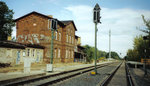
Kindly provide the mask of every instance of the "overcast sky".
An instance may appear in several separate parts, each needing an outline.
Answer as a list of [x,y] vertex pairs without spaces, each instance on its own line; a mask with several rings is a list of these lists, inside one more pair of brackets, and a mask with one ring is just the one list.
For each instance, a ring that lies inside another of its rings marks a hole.
[[[76,35],[80,36],[82,45],[86,45],[87,44],[93,46],[94,46],[94,24],[92,19],[93,17],[93,9],[96,3],[100,4],[101,10],[101,24],[98,24],[98,41],[97,45],[99,50],[107,51],[108,53],[109,49],[109,30],[110,28],[112,33],[111,36],[111,50],[114,51],[118,52],[122,57],[126,55],[127,50],[133,47],[133,41],[134,37],[139,35],[143,35],[145,34],[135,28],[139,28],[144,29],[145,27],[141,17],[142,13],[147,19],[150,19],[150,0],[3,0],[1,1],[5,1],[9,8],[14,10],[13,11],[15,12],[14,17],[14,19],[18,18],[24,15],[33,11],[36,11],[43,14],[48,15],[53,15],[53,17],[58,19],[61,20],[73,20],[77,28],[77,30]],[[17,35],[16,34],[15,29],[14,27],[13,36]]]

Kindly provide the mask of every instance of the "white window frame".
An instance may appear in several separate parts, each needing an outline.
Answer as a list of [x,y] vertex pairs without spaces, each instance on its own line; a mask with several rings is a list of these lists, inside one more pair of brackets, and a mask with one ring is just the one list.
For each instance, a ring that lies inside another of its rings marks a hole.
[[72,49],[72,59],[74,57],[74,53]]
[[57,51],[55,48],[54,51],[54,58],[57,58],[56,54],[57,55],[56,53]]
[[68,42],[68,33],[66,36],[66,42]]
[[27,49],[27,56],[30,56],[30,49]]
[[72,44],[74,44],[74,38],[72,36]]
[[24,50],[23,53],[23,57],[27,56],[26,55]]
[[61,33],[59,33],[59,41],[61,41]]
[[69,43],[71,43],[71,36],[69,36],[69,40],[70,38]]
[[48,19],[48,25],[48,29],[51,29],[50,26],[49,22],[50,24],[50,19]]
[[68,50],[66,50],[66,58],[68,58]]
[[35,49],[33,49],[33,58],[35,55]]
[[71,54],[69,49],[69,57],[69,59],[71,55],[70,54]]
[[57,41],[57,30],[55,33],[55,38]]
[[60,58],[60,49],[58,49],[58,58]]

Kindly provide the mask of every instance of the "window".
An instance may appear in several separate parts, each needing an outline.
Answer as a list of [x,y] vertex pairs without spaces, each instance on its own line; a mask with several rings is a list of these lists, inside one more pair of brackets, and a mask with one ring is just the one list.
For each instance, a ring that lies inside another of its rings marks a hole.
[[33,56],[34,58],[34,53],[35,49],[33,49]]
[[71,54],[69,50],[69,57],[70,59],[70,54]]
[[68,58],[68,50],[66,50],[66,58]]
[[72,36],[72,45],[74,42],[74,38]]
[[50,29],[50,23],[49,25],[50,21],[48,18],[48,29]]
[[69,43],[71,43],[71,36],[69,36],[70,40],[69,39]]
[[61,33],[59,33],[59,41],[61,41]]
[[60,49],[58,49],[58,58],[60,58]]
[[68,42],[68,33],[66,36],[66,42]]
[[72,50],[72,59],[74,56],[74,52]]
[[25,51],[23,51],[23,57],[25,57]]
[[30,49],[27,49],[27,56],[31,55],[30,54]]
[[56,48],[54,51],[54,58],[56,58]]
[[55,33],[55,38],[57,41],[57,30]]

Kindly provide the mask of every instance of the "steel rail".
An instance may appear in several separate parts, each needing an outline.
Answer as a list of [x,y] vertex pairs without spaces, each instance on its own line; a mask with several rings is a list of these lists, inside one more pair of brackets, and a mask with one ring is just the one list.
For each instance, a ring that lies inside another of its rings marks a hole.
[[126,62],[125,64],[126,74],[128,85],[129,86],[134,86],[134,84],[131,76],[129,70],[128,64]]
[[[89,72],[89,71],[93,70],[95,66],[90,66],[88,67],[80,68],[68,71],[61,72],[56,74],[51,75],[47,75],[35,78],[27,80],[24,80],[16,82],[9,83],[4,86],[13,86],[22,85],[30,83],[35,82],[46,79],[54,77],[59,76],[66,75],[67,76],[65,76],[57,79],[55,79],[51,81],[47,81],[46,83],[42,83],[40,84],[39,82],[38,86],[47,85],[55,83],[69,78],[79,75],[83,73]],[[106,63],[108,64],[103,64],[97,65],[98,67],[96,68],[99,68],[107,66],[111,64],[114,64],[112,63]],[[65,74],[73,73],[71,72],[75,72],[75,73],[68,75],[68,76]]]

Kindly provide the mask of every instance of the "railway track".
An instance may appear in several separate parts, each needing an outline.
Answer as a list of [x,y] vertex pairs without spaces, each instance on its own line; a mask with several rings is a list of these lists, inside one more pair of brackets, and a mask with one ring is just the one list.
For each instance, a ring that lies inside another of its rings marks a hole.
[[126,73],[127,78],[128,86],[135,86],[133,82],[132,78],[130,74],[128,65],[129,64],[125,63]]
[[[108,77],[104,79],[103,82],[100,83],[96,86],[108,86],[108,85],[114,76],[115,74],[123,63],[123,62],[119,64],[109,75],[110,76],[106,76]],[[134,83],[133,82],[130,74],[128,65],[125,63],[125,70],[127,81],[127,86],[134,86]]]
[[[56,74],[51,75],[47,75],[31,79],[27,80],[24,80],[12,82],[5,84],[3,85],[6,86],[21,86],[19,85],[24,86],[41,86],[45,85],[43,86],[51,85],[58,82],[68,79],[81,74],[88,72],[94,69],[94,66],[88,66],[90,67],[81,68],[73,70],[63,72]],[[112,63],[105,63],[107,64],[103,64],[97,65],[97,69],[100,68],[107,66],[111,64],[114,64]]]

